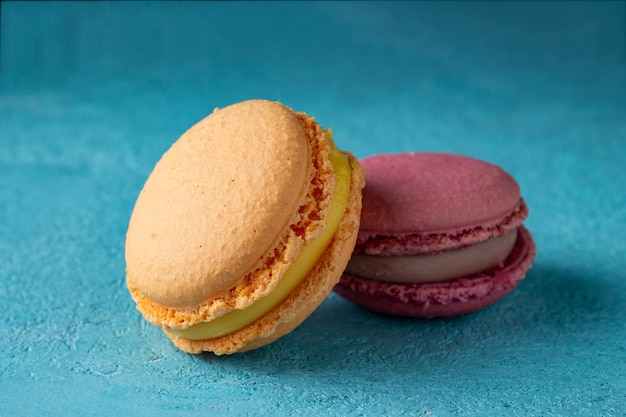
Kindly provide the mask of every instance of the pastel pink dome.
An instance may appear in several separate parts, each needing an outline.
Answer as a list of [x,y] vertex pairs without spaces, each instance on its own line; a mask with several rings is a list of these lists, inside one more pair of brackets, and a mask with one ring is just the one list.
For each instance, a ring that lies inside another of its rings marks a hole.
[[364,158],[360,161],[366,172],[366,185],[363,191],[363,206],[359,236],[356,251],[377,255],[399,255],[442,250],[476,243],[504,233],[521,224],[528,212],[520,193],[519,186],[513,177],[497,166],[480,160],[455,154],[414,152],[416,153],[384,154]]

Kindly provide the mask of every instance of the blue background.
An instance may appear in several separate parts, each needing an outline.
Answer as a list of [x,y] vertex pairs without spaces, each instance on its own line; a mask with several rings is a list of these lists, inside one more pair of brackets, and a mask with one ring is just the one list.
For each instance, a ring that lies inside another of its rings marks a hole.
[[[5,416],[152,416],[339,415],[353,416],[410,415],[451,416],[626,416],[626,11],[624,2],[557,2],[175,3],[73,2],[51,3],[1,2],[0,59],[0,415]],[[362,157],[376,153],[416,150],[456,152],[499,163],[517,179],[532,213],[526,223],[534,234],[539,251],[533,268],[514,294],[483,312],[455,319],[429,321],[397,319],[366,312],[332,294],[301,327],[268,347],[231,357],[195,356],[178,352],[158,329],[144,322],[124,288],[124,239],[128,220],[139,190],[158,158],[187,128],[216,108],[249,98],[270,98],[315,116],[322,125],[333,128],[338,145]]]

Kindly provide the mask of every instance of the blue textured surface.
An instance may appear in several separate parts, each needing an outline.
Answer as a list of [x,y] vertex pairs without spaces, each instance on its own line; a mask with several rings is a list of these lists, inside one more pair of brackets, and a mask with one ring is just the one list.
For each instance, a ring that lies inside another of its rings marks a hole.
[[[624,2],[378,3],[38,3],[1,3],[0,154],[0,416],[119,416],[293,415],[570,416],[625,416],[626,410],[626,19]],[[157,159],[186,128],[217,107],[253,97],[274,99],[315,116],[322,125],[333,127],[337,144],[361,157],[378,152],[432,150],[462,153],[500,164],[518,179],[532,214],[527,222],[539,247],[535,265],[515,293],[488,310],[453,320],[418,321],[388,318],[366,312],[332,294],[300,328],[264,349],[230,357],[194,356],[177,351],[159,330],[142,321],[125,289],[123,248],[126,226],[136,196]]]

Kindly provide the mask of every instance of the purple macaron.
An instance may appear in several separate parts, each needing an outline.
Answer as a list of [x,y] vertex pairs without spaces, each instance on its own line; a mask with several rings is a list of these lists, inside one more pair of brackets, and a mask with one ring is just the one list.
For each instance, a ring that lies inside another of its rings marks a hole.
[[470,313],[487,307],[503,298],[517,286],[531,266],[536,250],[531,233],[521,224],[529,214],[516,180],[498,166],[473,158],[453,154],[416,152],[370,156],[360,161],[366,173],[360,229],[355,250],[335,292],[358,305],[379,312],[401,316],[430,318],[447,317]]

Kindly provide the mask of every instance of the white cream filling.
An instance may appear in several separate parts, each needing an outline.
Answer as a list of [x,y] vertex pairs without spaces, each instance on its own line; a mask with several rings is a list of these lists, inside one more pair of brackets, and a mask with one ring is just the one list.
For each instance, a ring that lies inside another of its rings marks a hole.
[[477,273],[500,264],[507,258],[514,246],[517,236],[517,228],[501,236],[464,248],[445,251],[435,254],[400,256],[377,256],[357,254],[353,255],[346,269],[349,274],[362,278],[387,282],[408,284],[413,283],[441,282]]

